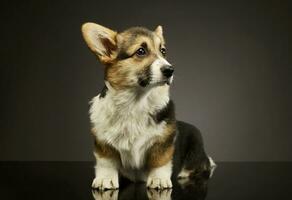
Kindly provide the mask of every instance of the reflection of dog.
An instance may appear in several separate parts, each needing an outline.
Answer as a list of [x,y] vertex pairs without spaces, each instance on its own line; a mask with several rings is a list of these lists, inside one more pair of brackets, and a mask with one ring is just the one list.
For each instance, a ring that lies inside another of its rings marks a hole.
[[206,199],[208,191],[208,177],[197,177],[194,179],[188,179],[190,178],[180,179],[178,180],[179,186],[175,185],[173,195],[172,193],[173,199],[185,199],[202,200]]
[[144,200],[171,200],[171,197],[172,189],[157,190],[155,189],[146,189],[144,185],[142,184],[137,183],[137,184],[132,183],[132,184],[127,185],[127,187],[120,190],[122,191],[116,190],[92,190],[92,193],[95,200],[137,200],[135,199]]
[[[162,28],[160,25],[153,31],[138,26],[119,33],[94,23],[87,23],[82,26],[83,36],[88,45],[105,67],[105,86],[99,95],[93,98],[90,110],[90,117],[95,138],[95,151],[96,163],[95,170],[96,176],[92,184],[93,188],[106,189],[119,188],[118,173],[122,174],[133,181],[147,181],[147,187],[154,188],[172,188],[171,176],[175,159],[181,161],[182,166],[178,177],[186,177],[210,171],[215,163],[204,153],[202,138],[197,129],[191,125],[175,121],[174,105],[169,96],[169,87],[173,80],[173,67],[166,59],[166,51]],[[174,152],[178,152],[179,157],[174,156]]]
[[149,200],[171,200],[171,197],[172,189],[157,190],[155,189],[148,189],[147,191],[147,195]]
[[144,184],[136,183],[132,183],[128,184],[124,187],[119,190],[98,190],[92,189],[92,193],[95,200],[137,200],[135,199],[144,200],[163,200],[180,199],[184,199],[203,200],[207,197],[208,185],[208,178],[204,178],[190,179],[186,178],[184,179],[179,179],[179,181],[174,181],[174,187],[166,189],[160,190],[149,188],[145,188]]
[[92,190],[92,194],[94,199],[97,200],[118,200],[118,196],[119,190],[108,190],[104,191]]

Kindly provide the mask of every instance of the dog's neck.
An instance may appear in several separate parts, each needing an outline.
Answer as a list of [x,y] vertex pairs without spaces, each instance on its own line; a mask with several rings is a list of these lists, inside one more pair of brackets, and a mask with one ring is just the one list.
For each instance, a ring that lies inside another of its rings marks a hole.
[[105,81],[105,84],[107,88],[107,95],[110,100],[113,104],[114,105],[120,109],[124,110],[128,112],[135,108],[141,110],[141,111],[154,112],[166,106],[169,101],[169,85],[165,84],[163,85],[150,87],[146,88],[142,88],[136,89],[137,88],[132,88],[121,90],[116,90],[111,86],[109,82]]

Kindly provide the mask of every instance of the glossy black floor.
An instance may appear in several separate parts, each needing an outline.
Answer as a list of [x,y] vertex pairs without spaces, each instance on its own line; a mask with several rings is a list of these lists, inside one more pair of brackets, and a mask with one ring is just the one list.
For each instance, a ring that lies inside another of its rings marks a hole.
[[77,200],[122,199],[161,199],[165,200],[172,199],[190,199],[199,200],[222,199],[226,200],[257,199],[291,199],[292,193],[292,163],[274,163],[270,162],[264,163],[219,163],[212,179],[209,180],[191,181],[174,182],[174,188],[170,190],[156,191],[158,190],[147,190],[144,184],[134,184],[126,181],[122,181],[119,190],[102,192],[92,191],[90,186],[93,176],[93,163],[89,162],[0,162],[0,189],[1,199],[22,199],[41,199],[43,200],[48,199],[52,200],[59,199]]

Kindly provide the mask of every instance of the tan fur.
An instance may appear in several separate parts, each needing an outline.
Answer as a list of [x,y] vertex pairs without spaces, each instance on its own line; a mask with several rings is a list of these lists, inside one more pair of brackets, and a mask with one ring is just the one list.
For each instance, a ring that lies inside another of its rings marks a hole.
[[154,168],[160,167],[168,163],[172,158],[174,151],[174,146],[172,145],[166,148],[159,148],[160,143],[156,143],[158,144],[154,146],[150,149],[149,154],[150,155],[148,159],[147,166],[149,169]]
[[[97,153],[99,157],[104,158],[104,157],[114,159],[119,159],[120,157],[119,153],[115,148],[110,145],[107,144],[103,142],[97,141],[99,140],[95,137],[94,148],[94,152],[96,155]],[[96,131],[93,127],[92,132],[92,133],[94,136],[96,135]]]
[[91,51],[98,56],[99,60],[104,64],[108,64],[109,63],[113,60],[117,47],[117,42],[116,38],[118,33],[114,31],[100,25],[93,23],[86,23],[84,24],[83,24],[81,29],[83,37]]
[[118,159],[119,157],[119,152],[111,146],[107,144],[100,142],[96,139],[95,140],[95,145],[94,152],[98,154],[100,158],[101,157],[105,157],[107,158]]
[[[121,60],[113,59],[112,64],[107,66],[105,76],[106,78],[116,90],[122,90],[130,87],[137,82],[135,78],[137,74],[142,72],[147,67],[156,59],[156,55],[154,54],[156,47],[160,44],[155,44],[155,42],[149,38],[144,36],[141,36],[136,38],[132,45],[128,44],[127,41],[119,41],[119,43],[123,43],[124,46],[128,46],[126,53],[132,56],[142,43],[146,43],[150,53],[146,58],[141,58],[134,56],[126,60]],[[124,38],[128,38],[130,33],[121,33],[120,37]]]
[[[155,59],[155,57],[150,55],[147,59],[141,60],[139,58],[135,58],[123,61],[117,62],[113,64],[106,68],[105,77],[106,75],[106,80],[109,81],[112,87],[117,90],[123,90],[121,89],[131,88],[131,86],[137,82],[135,78],[138,73],[142,73],[145,68],[151,64]],[[133,70],[134,66],[136,68]]]
[[173,143],[175,131],[175,123],[167,124],[167,125],[165,129],[165,134],[163,138],[161,138],[156,142],[154,144],[148,151],[147,163],[147,167],[150,169],[152,168],[156,168],[164,165],[170,161],[172,159],[174,151],[174,145]]

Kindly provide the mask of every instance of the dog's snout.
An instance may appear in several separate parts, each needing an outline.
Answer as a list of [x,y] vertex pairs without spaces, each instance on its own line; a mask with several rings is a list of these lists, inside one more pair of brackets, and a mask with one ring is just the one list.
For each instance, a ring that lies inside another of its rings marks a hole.
[[167,78],[171,77],[173,74],[174,70],[173,66],[169,65],[171,66],[167,65],[169,66],[165,66],[161,67],[161,71],[163,75]]

